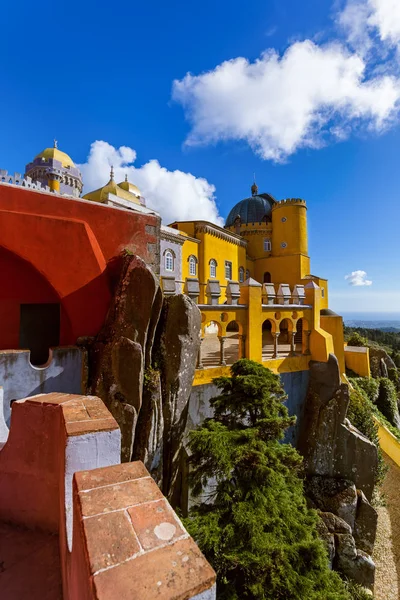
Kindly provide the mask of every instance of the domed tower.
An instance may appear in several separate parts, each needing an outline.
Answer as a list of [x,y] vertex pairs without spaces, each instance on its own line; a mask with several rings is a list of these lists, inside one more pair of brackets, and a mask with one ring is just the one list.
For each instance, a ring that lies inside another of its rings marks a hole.
[[305,275],[309,274],[310,270],[308,251],[306,206],[305,200],[295,199],[277,201],[272,195],[265,193],[259,194],[257,186],[254,182],[251,189],[252,196],[237,203],[230,212],[226,221],[226,228],[242,236],[247,242],[247,270],[249,275],[261,283],[287,283],[291,285],[299,284]]
[[271,195],[267,193],[258,194],[258,186],[254,182],[251,188],[251,196],[242,200],[235,205],[229,213],[226,221],[225,228],[242,236],[247,240],[247,254],[254,259],[265,256],[264,243],[265,240],[271,240],[272,227],[272,209],[276,202],[275,198]]
[[53,148],[46,148],[34,158],[32,162],[26,165],[25,174],[33,180],[40,182],[43,186],[47,186],[53,191],[60,194],[79,197],[83,189],[83,185],[81,173],[72,160],[67,154],[59,150],[55,140]]

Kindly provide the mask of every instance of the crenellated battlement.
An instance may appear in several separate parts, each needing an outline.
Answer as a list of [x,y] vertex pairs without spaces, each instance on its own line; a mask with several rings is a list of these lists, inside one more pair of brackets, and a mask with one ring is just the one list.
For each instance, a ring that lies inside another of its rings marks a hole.
[[9,174],[7,170],[0,170],[0,184],[18,185],[18,186],[47,192],[51,191],[49,187],[42,185],[39,181],[34,181],[28,176],[24,177],[19,173],[14,173],[14,175]]
[[291,205],[296,205],[306,207],[306,201],[302,199],[298,198],[287,198],[289,199],[284,199],[276,202],[272,207],[272,211],[276,210],[277,208],[281,208],[282,206]]

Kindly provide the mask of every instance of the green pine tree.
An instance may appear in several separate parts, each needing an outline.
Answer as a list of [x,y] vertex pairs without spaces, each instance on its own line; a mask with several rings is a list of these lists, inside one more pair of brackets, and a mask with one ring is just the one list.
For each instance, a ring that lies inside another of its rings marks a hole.
[[[326,550],[317,533],[317,513],[307,508],[300,473],[302,458],[292,446],[280,442],[286,429],[295,423],[283,403],[286,397],[278,376],[259,364],[243,358],[231,367],[232,376],[213,379],[222,394],[211,401],[215,416],[190,434],[192,492],[196,496],[202,495],[202,501],[192,508],[185,524],[216,571],[218,600],[348,600],[350,597],[338,575],[329,570]],[[210,491],[210,479],[215,482]]]

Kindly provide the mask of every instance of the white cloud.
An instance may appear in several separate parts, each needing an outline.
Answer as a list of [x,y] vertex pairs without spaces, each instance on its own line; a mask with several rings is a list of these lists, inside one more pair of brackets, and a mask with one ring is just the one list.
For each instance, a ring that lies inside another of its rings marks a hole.
[[360,270],[356,270],[345,276],[344,278],[348,281],[349,285],[354,286],[371,286],[373,281],[366,279],[367,275],[366,271]]
[[371,13],[368,20],[369,26],[374,26],[378,29],[381,40],[386,41],[394,45],[398,45],[400,42],[400,3],[396,0],[369,0],[368,4],[371,10]]
[[126,173],[130,182],[138,186],[146,200],[147,206],[154,209],[160,213],[165,224],[178,220],[185,220],[204,219],[221,225],[223,221],[219,215],[214,196],[215,187],[205,179],[178,170],[170,171],[160,165],[157,160],[151,160],[138,168],[134,164],[136,157],[136,151],[130,147],[124,146],[116,148],[104,141],[95,141],[91,146],[90,152],[86,163],[78,165],[82,173],[86,193],[105,185],[109,179],[110,165],[114,167],[115,180],[119,182],[124,180]]
[[370,50],[374,43],[376,43],[375,37],[387,47],[396,47],[400,46],[400,2],[397,0],[347,0],[346,4],[338,16],[338,24],[343,27],[347,34],[349,43],[355,47],[360,51]]
[[370,49],[372,48],[373,42],[370,36],[368,22],[371,12],[368,2],[356,0],[349,0],[341,12],[339,12],[337,19],[339,26],[343,29],[347,36],[347,40],[352,47],[357,49],[358,52],[365,56]]
[[192,128],[186,141],[187,145],[198,145],[230,140],[244,140],[264,159],[281,161],[302,147],[319,147],[335,136],[335,131],[339,131],[341,140],[344,134],[362,126],[379,132],[385,129],[398,114],[400,95],[400,82],[393,76],[385,75],[369,78],[365,76],[366,65],[362,57],[350,51],[338,43],[321,46],[308,40],[291,44],[282,57],[274,50],[267,50],[259,59],[252,63],[241,57],[224,62],[211,71],[198,75],[187,74],[182,80],[175,80],[173,84],[173,98],[182,104]]

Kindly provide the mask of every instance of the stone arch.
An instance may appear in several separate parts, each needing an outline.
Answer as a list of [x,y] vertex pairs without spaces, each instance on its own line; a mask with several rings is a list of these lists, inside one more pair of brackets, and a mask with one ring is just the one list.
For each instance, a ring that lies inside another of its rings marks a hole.
[[244,355],[243,351],[242,342],[242,335],[243,327],[239,322],[235,320],[231,320],[226,327],[226,336],[225,347],[224,351],[226,364],[231,365]]
[[221,323],[214,320],[210,320],[202,325],[202,340],[201,349],[202,363],[205,368],[214,367],[218,366],[220,364],[221,348],[221,340],[223,331]]
[[263,360],[268,360],[274,357],[274,344],[276,329],[276,320],[268,318],[263,321],[262,326],[262,354]]

